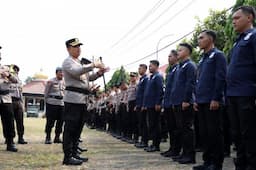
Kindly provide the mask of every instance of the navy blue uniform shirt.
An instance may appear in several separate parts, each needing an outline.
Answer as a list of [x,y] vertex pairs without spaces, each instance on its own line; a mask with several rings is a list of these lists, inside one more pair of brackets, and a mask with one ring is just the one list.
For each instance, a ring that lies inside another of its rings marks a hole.
[[256,96],[256,29],[249,29],[249,30],[239,35],[239,36],[235,43],[230,56],[231,58],[230,63],[228,67],[227,78],[227,96]]
[[178,69],[175,76],[174,83],[172,90],[171,100],[173,105],[181,105],[183,101],[184,102],[187,102],[192,104],[194,102],[193,98],[193,94],[195,86],[196,78],[196,67],[194,63],[189,59],[188,60],[181,62],[177,68],[179,68]]
[[173,85],[175,74],[176,69],[177,71],[177,66],[179,65],[175,64],[177,65],[173,65],[172,68],[171,67],[166,77],[166,85],[164,95],[163,107],[166,108],[170,108],[172,106],[171,97],[171,92]]
[[146,87],[144,95],[144,102],[143,106],[147,108],[154,108],[156,104],[157,105],[161,105],[163,97],[163,77],[157,72],[153,74],[152,74],[149,79],[147,84]]
[[196,101],[196,103],[209,103],[213,100],[223,103],[224,101],[224,89],[225,85],[226,77],[227,66],[225,57],[223,53],[217,49],[213,47],[208,53],[204,53],[201,58],[198,65],[198,73],[195,91]]
[[143,103],[144,92],[146,87],[147,81],[148,83],[148,79],[147,75],[143,75],[140,79],[140,80],[137,86],[136,97],[136,106],[138,107],[142,107]]

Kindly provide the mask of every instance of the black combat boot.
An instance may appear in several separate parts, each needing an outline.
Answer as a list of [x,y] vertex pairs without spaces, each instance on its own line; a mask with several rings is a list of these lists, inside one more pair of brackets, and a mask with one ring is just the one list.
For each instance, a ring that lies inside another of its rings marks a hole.
[[58,134],[60,133],[56,134],[53,142],[56,143],[62,143],[62,140],[60,138],[60,134]]
[[26,144],[28,143],[24,140],[23,135],[19,135],[18,140],[18,144]]
[[47,133],[45,141],[45,144],[52,144],[51,137],[50,133]]
[[6,139],[7,149],[5,150],[12,152],[17,152],[18,150],[15,146],[14,141],[13,143],[13,139]]
[[64,156],[63,165],[80,165],[84,162],[81,160],[79,160],[75,158],[70,155],[66,155]]

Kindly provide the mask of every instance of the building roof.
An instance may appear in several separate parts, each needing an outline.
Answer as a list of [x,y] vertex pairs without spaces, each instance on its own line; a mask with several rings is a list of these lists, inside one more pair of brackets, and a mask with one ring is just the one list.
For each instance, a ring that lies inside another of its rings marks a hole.
[[34,79],[39,80],[47,80],[48,78],[48,77],[43,71],[43,69],[40,69],[40,71],[35,73],[33,77]]
[[47,81],[45,80],[34,80],[28,83],[23,86],[23,96],[24,94],[29,95],[44,95],[44,92]]
[[166,69],[167,69],[169,65],[167,64],[165,64],[161,66],[158,68],[159,73],[162,75],[163,75],[164,78],[166,75]]

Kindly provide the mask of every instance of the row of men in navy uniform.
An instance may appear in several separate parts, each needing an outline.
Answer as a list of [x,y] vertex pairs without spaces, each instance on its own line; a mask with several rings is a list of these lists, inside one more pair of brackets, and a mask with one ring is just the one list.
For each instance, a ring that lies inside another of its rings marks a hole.
[[[237,156],[234,160],[235,166],[237,170],[249,170],[256,169],[256,136],[255,132],[256,98],[256,31],[253,25],[255,18],[255,9],[250,6],[242,6],[235,9],[232,17],[234,29],[239,35],[230,53],[230,62],[228,65],[224,53],[216,48],[214,44],[217,37],[215,32],[211,30],[205,30],[200,33],[198,37],[198,46],[203,52],[200,60],[197,66],[190,58],[193,50],[192,46],[187,43],[183,43],[179,44],[178,51],[172,50],[168,58],[170,66],[166,79],[166,85],[164,85],[162,75],[158,72],[159,62],[155,60],[150,61],[149,68],[150,76],[146,76],[147,64],[141,64],[138,71],[140,75],[140,79],[136,88],[136,95],[135,100],[128,101],[126,92],[131,86],[121,85],[121,92],[111,92],[108,103],[111,115],[114,117],[110,123],[111,130],[117,133],[118,138],[122,135],[123,139],[129,142],[130,139],[138,140],[138,136],[141,136],[141,141],[135,144],[136,147],[143,148],[148,152],[160,151],[161,134],[160,117],[161,110],[164,110],[164,115],[167,121],[168,129],[170,140],[170,148],[167,152],[160,153],[164,156],[172,157],[173,160],[183,164],[195,163],[195,131],[194,120],[196,116],[198,122],[197,127],[202,146],[203,154],[203,164],[193,167],[194,170],[215,169],[222,169],[224,157],[224,137],[223,132],[228,132],[229,128],[223,129],[223,110],[227,108],[228,120],[224,125],[230,124],[230,128],[231,136],[237,150]],[[136,111],[137,119],[137,126],[126,122],[133,122],[133,111]],[[148,140],[152,140],[152,144],[148,146]],[[134,77],[131,73],[130,77]],[[135,101],[135,105],[131,101]]]

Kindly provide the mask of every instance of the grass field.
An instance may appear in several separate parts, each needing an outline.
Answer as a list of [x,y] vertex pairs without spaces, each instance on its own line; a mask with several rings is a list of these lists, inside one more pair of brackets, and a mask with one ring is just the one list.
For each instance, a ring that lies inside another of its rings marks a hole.
[[[17,153],[13,153],[5,151],[6,147],[2,133],[1,125],[0,128],[0,170],[10,170],[14,169],[23,170],[46,170],[50,169],[57,170],[75,170],[79,169],[94,170],[167,170],[188,170],[192,169],[192,165],[180,165],[170,160],[170,159],[161,157],[159,153],[147,153],[142,150],[136,149],[133,145],[121,142],[105,132],[84,128],[82,139],[85,141],[79,145],[88,148],[88,152],[82,154],[82,156],[89,157],[89,161],[81,165],[83,166],[63,166],[62,163],[63,156],[61,144],[54,144],[48,145],[44,144],[45,135],[44,133],[45,119],[39,118],[25,118],[25,134],[24,138],[30,143],[26,145],[17,145],[19,150]],[[227,159],[225,159],[224,170],[234,169],[233,165],[230,158]],[[163,151],[168,148],[168,143],[161,143],[161,150]],[[201,152],[197,156],[197,162],[201,163]],[[14,141],[17,142],[17,136]],[[54,137],[52,133],[52,138]]]

